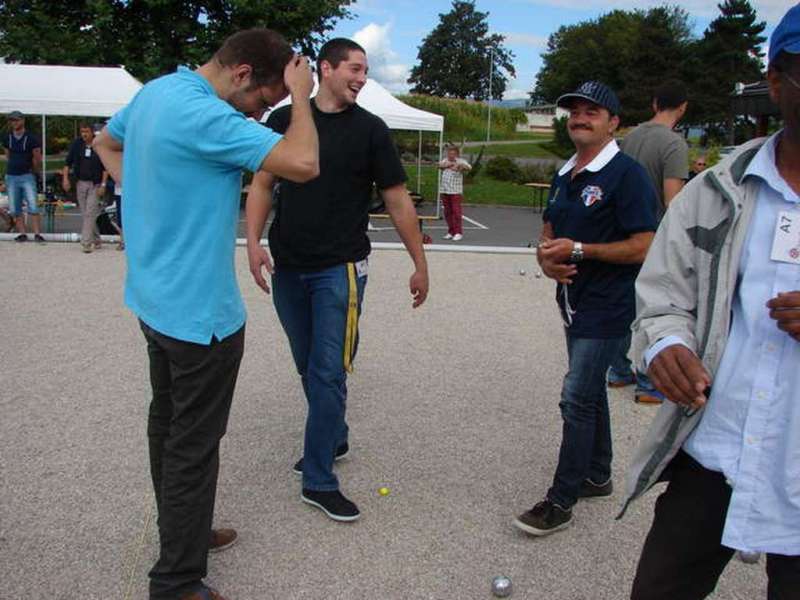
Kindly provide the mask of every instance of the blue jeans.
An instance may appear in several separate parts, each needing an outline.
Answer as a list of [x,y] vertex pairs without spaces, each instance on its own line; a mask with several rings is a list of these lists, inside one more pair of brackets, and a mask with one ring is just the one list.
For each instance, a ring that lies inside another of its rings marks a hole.
[[27,204],[27,213],[33,215],[38,213],[36,180],[33,174],[30,173],[21,175],[6,175],[5,178],[6,187],[9,200],[9,214],[13,216],[21,215],[23,211],[23,198]]
[[[338,481],[333,471],[335,449],[348,440],[348,428],[345,418],[347,393],[344,360],[345,337],[349,295],[349,283],[346,263],[326,269],[308,273],[278,268],[272,278],[273,300],[278,316],[289,340],[293,358],[300,376],[308,404],[308,411],[305,432],[303,462],[303,488],[318,491],[330,491],[338,489]],[[359,316],[367,279],[366,275],[356,278]]]
[[658,394],[653,385],[645,373],[641,372],[638,368],[635,371],[635,376],[632,372],[632,364],[627,355],[630,348],[632,333],[628,333],[624,340],[624,344],[619,351],[612,358],[611,364],[608,371],[608,382],[627,380],[636,383],[636,393],[642,392],[650,394]]
[[563,431],[558,464],[552,485],[547,494],[548,499],[566,509],[571,507],[577,502],[580,485],[587,478],[596,483],[604,483],[611,477],[612,445],[610,420],[606,387],[606,374],[612,357],[619,352],[626,338],[598,339],[578,338],[567,335],[568,371],[564,378],[560,406],[563,422]]

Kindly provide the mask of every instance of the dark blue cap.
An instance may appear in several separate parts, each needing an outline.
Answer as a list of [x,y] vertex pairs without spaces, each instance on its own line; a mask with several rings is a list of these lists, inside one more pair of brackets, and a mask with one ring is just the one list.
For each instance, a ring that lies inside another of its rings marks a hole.
[[793,54],[800,54],[800,4],[797,4],[786,13],[771,35],[770,42],[768,59],[771,63],[779,53],[783,51]]
[[571,100],[578,99],[586,100],[596,104],[608,110],[612,116],[619,114],[621,109],[620,101],[616,95],[609,87],[602,83],[597,81],[588,81],[580,85],[578,89],[571,93],[564,94],[558,98],[556,104],[560,107],[568,107]]

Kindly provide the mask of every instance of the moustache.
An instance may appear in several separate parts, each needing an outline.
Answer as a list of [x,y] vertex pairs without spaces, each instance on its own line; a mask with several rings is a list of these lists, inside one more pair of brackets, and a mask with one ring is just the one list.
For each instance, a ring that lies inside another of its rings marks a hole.
[[574,125],[570,126],[570,130],[576,130],[583,129],[589,131],[593,131],[593,129],[591,126],[579,124],[580,125]]

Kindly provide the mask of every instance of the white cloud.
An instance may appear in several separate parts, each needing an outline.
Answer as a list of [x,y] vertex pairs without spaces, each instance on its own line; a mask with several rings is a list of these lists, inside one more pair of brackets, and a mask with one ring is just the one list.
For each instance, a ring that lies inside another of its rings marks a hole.
[[[609,5],[608,0],[527,0],[530,4],[551,6],[561,8],[582,10],[593,9],[599,10],[650,8],[664,5],[663,0],[618,0],[613,3],[613,8]],[[790,0],[754,0],[752,3],[759,19],[766,20],[769,26],[775,26],[789,8]],[[683,0],[678,4],[692,16],[708,18],[716,18],[719,14],[717,3],[709,0]]]
[[545,48],[547,44],[548,38],[544,36],[523,33],[509,32],[505,32],[500,35],[505,36],[505,44],[514,46],[527,46],[539,49]]
[[528,99],[529,97],[530,90],[518,89],[515,88],[511,89],[506,89],[502,99],[507,100]]
[[392,50],[390,37],[391,23],[380,25],[376,23],[370,23],[354,34],[352,38],[366,49],[369,65],[369,76],[395,94],[407,92],[409,88],[407,81],[409,74],[408,66],[400,62],[397,53]]

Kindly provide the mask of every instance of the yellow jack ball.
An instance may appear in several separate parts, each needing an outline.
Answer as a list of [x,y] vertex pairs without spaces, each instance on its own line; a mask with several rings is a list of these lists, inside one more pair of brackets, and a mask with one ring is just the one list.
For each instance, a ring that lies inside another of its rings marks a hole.
[[388,487],[383,487],[379,488],[378,492],[381,496],[385,496],[389,495],[390,491]]

